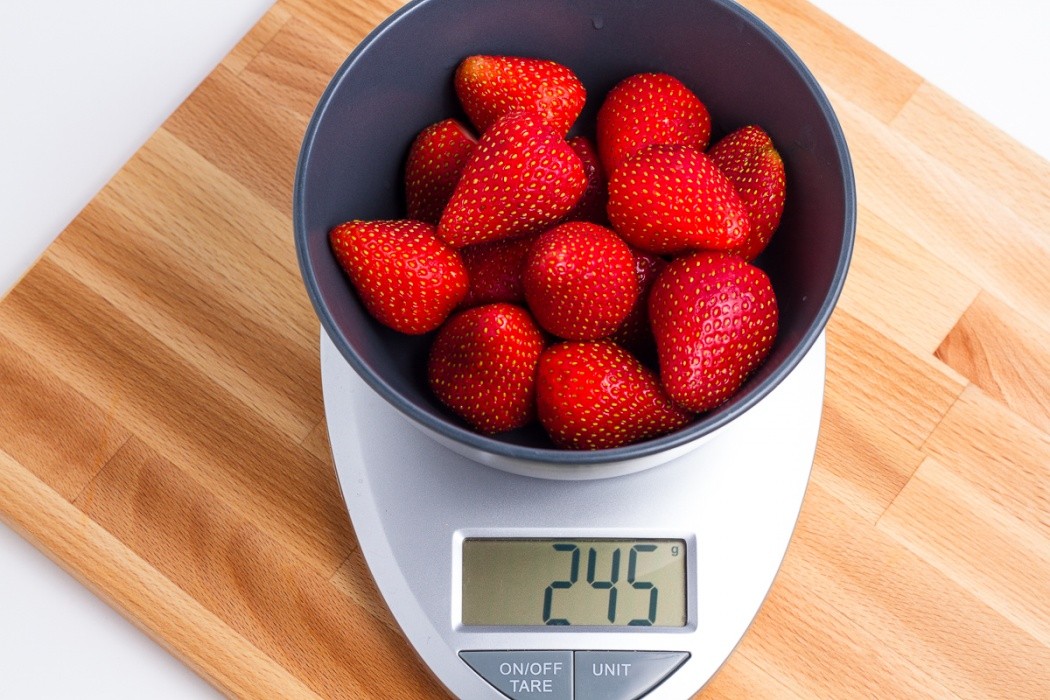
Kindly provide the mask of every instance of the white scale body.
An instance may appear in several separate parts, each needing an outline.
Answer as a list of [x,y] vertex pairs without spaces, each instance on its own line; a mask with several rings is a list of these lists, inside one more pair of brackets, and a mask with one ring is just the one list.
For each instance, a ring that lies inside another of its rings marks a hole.
[[[800,364],[767,397],[691,452],[666,464],[628,475],[576,481],[541,479],[509,473],[465,459],[424,435],[364,383],[322,332],[321,361],[327,423],[338,478],[362,551],[387,605],[419,655],[449,691],[463,700],[496,700],[507,697],[552,700],[682,699],[691,697],[716,673],[745,633],[769,591],[794,530],[813,463],[823,400],[826,342],[822,334]],[[553,539],[672,539],[684,541],[686,613],[683,627],[472,626],[462,623],[462,545],[468,538]]]

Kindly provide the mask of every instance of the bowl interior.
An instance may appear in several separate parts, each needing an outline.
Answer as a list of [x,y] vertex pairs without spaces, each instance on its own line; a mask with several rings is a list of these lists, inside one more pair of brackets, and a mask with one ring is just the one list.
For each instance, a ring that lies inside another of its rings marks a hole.
[[[306,286],[323,325],[345,357],[373,388],[416,421],[475,447],[521,458],[567,463],[590,463],[652,453],[690,441],[721,426],[762,398],[795,366],[821,332],[841,289],[852,247],[855,203],[848,152],[832,110],[813,78],[782,40],[738,5],[718,0],[627,0],[611,3],[606,0],[420,0],[409,5],[374,31],[344,63],[321,99],[304,140],[294,196],[296,243]],[[573,68],[588,90],[588,102],[574,132],[593,136],[594,117],[606,92],[621,79],[636,72],[661,71],[676,75],[704,101],[713,117],[713,141],[730,130],[754,123],[769,131],[785,162],[788,184],[787,204],[781,227],[757,263],[771,275],[781,310],[780,332],[770,358],[735,397],[682,431],[637,445],[596,452],[557,451],[537,427],[489,438],[474,434],[440,406],[427,389],[423,367],[432,335],[409,339],[378,324],[362,308],[328,248],[327,231],[345,220],[401,218],[404,206],[401,182],[405,155],[415,135],[427,125],[451,116],[463,118],[452,88],[453,71],[463,58],[476,52],[549,58]]]

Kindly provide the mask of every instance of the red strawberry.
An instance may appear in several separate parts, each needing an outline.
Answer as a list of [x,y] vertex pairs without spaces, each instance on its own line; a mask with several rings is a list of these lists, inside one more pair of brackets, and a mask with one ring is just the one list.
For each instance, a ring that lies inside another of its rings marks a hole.
[[739,389],[750,374],[763,362],[770,352],[778,329],[778,306],[770,280],[763,271],[737,257],[717,252],[701,252],[672,261],[658,277],[649,295],[649,315],[658,350],[661,380],[666,391],[677,404],[696,412],[707,411],[723,403]]
[[536,399],[540,422],[557,445],[572,449],[603,449],[629,444],[661,435],[676,429],[689,422],[691,415],[672,403],[662,389],[656,376],[623,348],[608,340],[603,341],[565,342],[547,348],[540,357],[536,383]]
[[468,293],[462,304],[467,307],[496,302],[524,302],[525,298],[522,283],[522,275],[526,256],[536,236],[527,237],[484,243],[465,247],[460,251],[467,270],[469,281]]
[[659,73],[647,73],[630,76],[619,83],[608,93],[597,115],[597,137],[599,150],[606,172],[610,175],[631,156],[652,145],[687,145],[702,150],[706,148],[710,137],[711,121],[707,108],[682,82],[670,75]]
[[409,151],[405,173],[405,187],[408,218],[437,224],[445,207],[476,144],[476,139],[455,119],[447,119],[423,129],[414,141]]
[[580,159],[568,144],[536,115],[528,113],[514,113],[502,118],[485,133],[465,169],[439,224],[438,235],[455,248],[477,243],[539,232],[560,219],[573,208],[586,187],[586,176]]
[[437,238],[433,225],[416,221],[363,221],[355,220],[341,224],[330,231],[329,240],[337,261],[349,277],[366,309],[381,323],[406,334],[421,334],[436,329],[466,295],[468,279],[460,255]]
[[750,261],[763,251],[779,224],[785,206],[786,184],[784,164],[769,135],[758,126],[747,126],[724,137],[707,152],[709,156],[735,187],[749,213],[751,224],[751,233],[745,240],[728,251]]
[[666,267],[667,262],[657,255],[638,250],[634,250],[636,276],[638,281],[639,295],[630,312],[618,329],[609,337],[638,356],[652,353],[654,345],[648,317],[648,292],[659,273]]
[[537,113],[562,137],[566,135],[583,108],[586,98],[584,86],[570,69],[553,61],[521,57],[476,55],[466,58],[457,69],[454,82],[456,92],[465,111],[478,130],[483,133],[500,118],[512,112],[525,111]]
[[607,225],[606,205],[608,197],[605,173],[594,147],[590,140],[583,136],[577,136],[568,140],[569,144],[581,159],[587,179],[586,189],[574,209],[566,216],[565,221],[587,221],[601,225]]
[[688,146],[652,146],[631,158],[612,174],[609,185],[608,215],[616,230],[633,246],[654,253],[676,253],[698,249],[726,249],[740,244],[750,232],[750,221],[742,200],[732,185],[708,156]]
[[523,276],[523,287],[528,305],[540,326],[549,332],[562,338],[576,340],[596,339],[609,335],[621,324],[637,298],[638,288],[634,267],[634,257],[628,246],[611,230],[586,222],[570,222],[559,226],[539,236],[527,255]]
[[508,304],[498,303],[473,308],[456,314],[441,328],[432,346],[428,361],[428,380],[432,390],[442,403],[481,432],[492,434],[520,427],[528,423],[535,414],[535,369],[544,345],[542,335],[524,308]]

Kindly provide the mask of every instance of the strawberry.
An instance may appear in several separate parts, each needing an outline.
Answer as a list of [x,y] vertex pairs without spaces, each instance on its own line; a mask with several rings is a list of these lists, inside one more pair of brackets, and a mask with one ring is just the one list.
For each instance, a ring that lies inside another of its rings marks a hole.
[[476,140],[456,119],[447,119],[426,128],[417,136],[409,150],[405,172],[405,188],[408,218],[436,225],[476,144]]
[[608,93],[597,115],[597,137],[599,152],[607,174],[612,175],[618,167],[631,156],[652,145],[685,145],[704,150],[707,146],[711,131],[711,119],[706,107],[695,94],[679,80],[670,75],[661,73],[646,73],[631,76],[621,81]]
[[500,118],[512,112],[527,111],[537,113],[562,137],[566,135],[583,108],[586,98],[584,86],[570,69],[553,61],[521,57],[474,55],[463,60],[457,69],[454,80],[455,90],[466,113],[478,130],[483,133]]
[[719,252],[700,252],[672,261],[655,281],[649,295],[649,315],[658,350],[661,381],[669,396],[681,406],[695,412],[707,411],[721,404],[739,389],[750,374],[763,362],[770,352],[778,329],[778,306],[770,280],[763,271],[737,257]]
[[437,328],[466,295],[468,282],[466,271],[458,252],[450,248],[438,238],[432,225],[416,221],[366,221],[354,220],[336,226],[329,234],[329,241],[338,262],[349,278],[366,309],[381,323],[405,334],[422,334]]
[[498,303],[476,307],[460,312],[451,318],[439,331],[429,353],[427,370],[429,385],[439,400],[480,432],[492,434],[520,427],[529,422],[535,414],[535,369],[544,345],[543,336],[525,309],[511,304]]
[[525,298],[522,283],[522,275],[526,256],[536,236],[483,243],[465,247],[460,251],[468,274],[469,282],[468,294],[461,304],[465,307],[497,302],[524,302]]
[[726,249],[740,244],[750,232],[750,221],[742,200],[732,185],[708,156],[689,146],[652,146],[631,158],[612,174],[610,178],[608,212],[610,221],[627,242],[638,248],[655,253],[670,254],[699,249]]
[[625,319],[610,338],[638,356],[651,354],[655,346],[650,328],[648,316],[648,292],[659,273],[666,267],[667,261],[657,255],[639,250],[633,250],[635,261],[635,273],[638,281],[639,293],[635,303]]
[[735,187],[742,200],[750,218],[751,232],[743,242],[728,250],[750,262],[757,257],[765,248],[779,224],[785,206],[786,184],[784,164],[769,135],[758,126],[746,126],[724,137],[707,152],[709,156]]
[[455,248],[477,243],[539,232],[560,219],[573,208],[586,187],[586,176],[580,159],[569,145],[536,115],[520,112],[505,116],[488,129],[479,142],[441,218],[438,228],[439,237]]
[[540,326],[549,332],[562,338],[576,340],[596,339],[609,335],[621,324],[637,298],[638,286],[634,268],[634,257],[628,246],[611,230],[586,222],[572,222],[563,224],[540,235],[529,251],[523,273],[523,286],[527,303]]
[[662,435],[686,424],[692,416],[673,403],[663,391],[655,374],[638,362],[628,351],[608,340],[601,341],[565,342],[547,348],[540,357],[536,382],[537,411],[540,422],[557,445],[572,449],[600,449],[616,447]]
[[565,217],[565,221],[587,221],[601,225],[607,225],[606,205],[608,197],[607,188],[607,182],[604,171],[594,146],[590,140],[583,136],[576,136],[568,140],[569,144],[581,159],[587,179],[585,191],[573,210]]

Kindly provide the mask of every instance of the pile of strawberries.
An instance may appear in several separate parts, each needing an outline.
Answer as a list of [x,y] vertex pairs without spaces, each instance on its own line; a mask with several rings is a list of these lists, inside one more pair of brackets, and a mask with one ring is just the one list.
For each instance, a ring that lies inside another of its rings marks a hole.
[[330,231],[331,247],[367,310],[382,323],[407,335],[438,331],[429,352],[427,374],[432,391],[444,405],[480,432],[493,434],[521,427],[537,418],[558,447],[598,450],[632,443],[673,431],[727,400],[768,356],[777,333],[778,307],[768,275],[750,263],[765,247],[780,221],[785,199],[785,168],[768,135],[756,125],[739,129],[708,148],[712,121],[703,102],[674,76],[653,73],[628,76],[607,94],[597,116],[596,145],[582,135],[565,139],[587,100],[584,86],[569,68],[551,61],[520,57],[470,56],[459,65],[453,81],[463,109],[480,138],[451,118],[422,130],[410,148],[405,170],[406,220],[349,221]]

